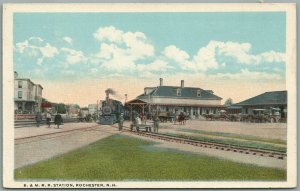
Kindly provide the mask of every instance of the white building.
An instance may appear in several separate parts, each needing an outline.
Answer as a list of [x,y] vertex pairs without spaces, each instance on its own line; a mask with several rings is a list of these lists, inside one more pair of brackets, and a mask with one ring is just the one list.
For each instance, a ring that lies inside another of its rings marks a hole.
[[15,71],[14,86],[14,94],[15,112],[18,113],[34,113],[38,111],[40,111],[42,100],[42,92],[43,88],[40,84],[36,84],[31,81],[30,79],[26,78],[19,78],[17,73]]
[[88,113],[91,114],[97,113],[97,104],[89,104],[88,107]]
[[188,113],[192,116],[207,114],[215,114],[224,107],[221,103],[222,98],[214,94],[212,90],[205,90],[198,87],[184,87],[184,82],[182,79],[180,86],[163,86],[163,80],[161,77],[159,86],[155,87],[144,87],[144,93],[138,96],[136,99],[126,102],[127,107],[131,110],[134,109],[139,111],[137,112],[144,112],[150,110],[150,112],[156,111],[165,112],[170,112],[174,113],[179,112],[184,112]]

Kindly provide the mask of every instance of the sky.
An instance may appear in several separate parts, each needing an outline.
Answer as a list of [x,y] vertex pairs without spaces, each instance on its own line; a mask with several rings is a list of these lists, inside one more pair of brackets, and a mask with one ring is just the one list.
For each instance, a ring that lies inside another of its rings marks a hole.
[[235,103],[264,92],[278,90],[285,90],[286,16],[284,12],[208,12],[170,13],[14,13],[14,70],[18,72],[20,77],[29,78],[33,81],[43,86],[43,97],[53,102],[74,103],[84,106],[95,103],[105,97],[104,90],[111,87],[117,91],[115,98],[124,101],[126,93],[129,100],[134,98],[143,92],[144,87],[158,86],[160,77],[164,79],[164,85],[180,85],[180,80],[185,80],[185,86],[211,89],[219,96],[223,98],[223,102],[228,98],[232,98]]

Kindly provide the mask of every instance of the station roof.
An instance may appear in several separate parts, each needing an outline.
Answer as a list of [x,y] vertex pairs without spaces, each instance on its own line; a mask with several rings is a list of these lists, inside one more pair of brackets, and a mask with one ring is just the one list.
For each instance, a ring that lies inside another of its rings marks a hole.
[[[155,87],[149,94],[142,94],[136,98],[144,98],[150,96],[148,95],[155,97],[161,97],[176,98],[180,98],[199,99],[206,99],[217,100],[221,100],[222,98],[218,96],[213,94],[211,90],[204,90],[200,88],[192,87],[169,86],[168,86],[157,86],[159,87]],[[181,94],[179,95],[181,96],[177,96],[177,90],[179,90]],[[198,91],[200,91],[200,96],[198,96]]]
[[266,92],[262,94],[256,96],[243,101],[235,104],[236,105],[244,106],[247,105],[286,105],[287,103],[287,91],[274,91],[270,92]]

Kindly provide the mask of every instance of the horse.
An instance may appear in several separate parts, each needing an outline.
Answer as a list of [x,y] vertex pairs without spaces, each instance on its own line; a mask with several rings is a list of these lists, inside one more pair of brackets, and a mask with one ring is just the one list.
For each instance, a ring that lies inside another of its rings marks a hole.
[[183,116],[185,115],[181,113],[181,114],[176,116],[174,120],[174,124],[175,126],[176,122],[179,122],[179,125],[184,125],[186,120],[185,116]]

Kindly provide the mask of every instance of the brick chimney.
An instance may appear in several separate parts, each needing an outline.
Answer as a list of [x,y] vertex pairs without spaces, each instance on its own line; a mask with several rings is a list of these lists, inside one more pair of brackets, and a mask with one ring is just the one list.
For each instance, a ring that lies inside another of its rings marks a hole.
[[184,88],[184,80],[181,80],[181,88]]
[[158,79],[160,80],[160,86],[163,86],[163,78]]

